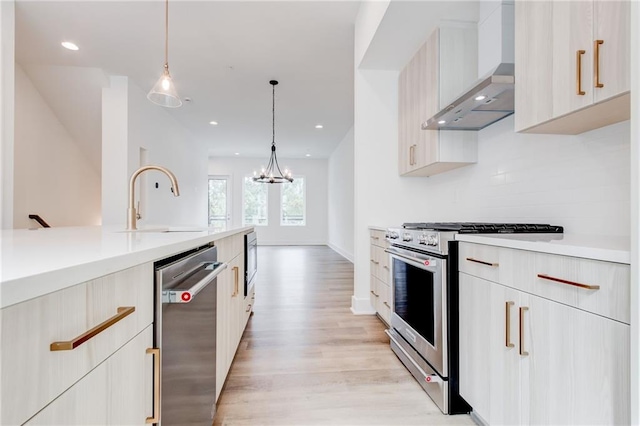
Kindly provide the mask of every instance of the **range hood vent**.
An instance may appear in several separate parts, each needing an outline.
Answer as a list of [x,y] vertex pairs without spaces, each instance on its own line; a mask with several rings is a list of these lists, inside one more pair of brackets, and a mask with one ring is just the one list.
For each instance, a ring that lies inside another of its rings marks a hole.
[[441,111],[422,124],[422,130],[463,130],[478,131],[514,113],[514,63],[502,63],[488,76],[478,81],[466,92]]

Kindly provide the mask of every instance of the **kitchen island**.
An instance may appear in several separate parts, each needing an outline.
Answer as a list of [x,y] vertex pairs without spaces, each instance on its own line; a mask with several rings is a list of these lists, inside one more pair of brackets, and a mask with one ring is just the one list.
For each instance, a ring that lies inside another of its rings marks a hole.
[[2,368],[0,424],[135,424],[158,423],[160,413],[159,368],[162,349],[154,339],[155,316],[154,262],[212,243],[218,248],[218,260],[231,266],[218,277],[217,289],[216,358],[217,382],[215,399],[219,395],[251,309],[252,297],[239,297],[240,280],[244,273],[243,237],[254,228],[244,227],[221,233],[208,230],[173,232],[138,231],[130,232],[100,227],[71,227],[33,230],[4,230],[0,235],[1,256],[0,285]]

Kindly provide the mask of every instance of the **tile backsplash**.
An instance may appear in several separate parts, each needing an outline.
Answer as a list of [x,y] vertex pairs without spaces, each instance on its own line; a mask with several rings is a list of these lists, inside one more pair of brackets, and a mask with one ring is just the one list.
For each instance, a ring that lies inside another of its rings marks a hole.
[[428,213],[421,213],[431,220],[456,221],[469,221],[544,222],[565,226],[565,233],[628,236],[630,231],[630,127],[627,121],[576,136],[558,135],[519,134],[513,132],[513,116],[482,130],[479,136],[478,164],[473,165],[428,178],[423,187],[423,195],[436,202],[428,204]]

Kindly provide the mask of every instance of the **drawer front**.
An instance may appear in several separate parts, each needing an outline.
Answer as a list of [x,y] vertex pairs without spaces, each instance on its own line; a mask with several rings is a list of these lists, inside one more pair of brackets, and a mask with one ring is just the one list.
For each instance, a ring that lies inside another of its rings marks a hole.
[[474,276],[495,282],[500,282],[500,269],[503,265],[500,265],[500,249],[496,247],[484,245],[461,242],[459,246],[459,270],[468,274]]
[[[150,263],[125,270],[12,306],[2,310],[2,404],[3,404],[1,424],[21,424],[37,412],[153,322],[153,267]],[[69,341],[114,317],[122,307],[135,307],[135,311],[129,314],[72,350],[50,351],[50,345],[54,342]]]
[[255,302],[255,286],[247,296],[244,301],[243,317],[243,321],[242,326],[244,330],[251,314],[253,310]]
[[536,253],[536,268],[532,293],[544,297],[597,314],[629,324],[630,320],[630,269],[629,265],[564,256]]
[[219,262],[229,262],[238,255],[244,252],[244,234],[240,233],[215,241],[214,244],[217,248],[217,258]]
[[378,312],[385,322],[389,325],[390,323],[390,316],[391,312],[390,308],[391,304],[390,299],[390,286],[380,281],[379,280],[377,284],[378,288],[378,293],[380,297],[379,309]]
[[375,276],[371,275],[370,278],[370,302],[372,306],[375,310],[377,313],[379,306],[380,302],[379,301],[380,298],[379,291],[378,287],[379,281]]
[[381,247],[386,247],[385,233],[384,231],[376,230],[370,230],[370,238],[371,244]]

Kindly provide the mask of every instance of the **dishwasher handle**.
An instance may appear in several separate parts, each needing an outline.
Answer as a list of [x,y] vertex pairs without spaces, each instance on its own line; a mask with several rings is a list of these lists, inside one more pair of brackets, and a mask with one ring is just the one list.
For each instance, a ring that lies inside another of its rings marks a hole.
[[190,288],[186,290],[162,290],[162,303],[188,303],[202,290],[208,285],[224,270],[228,267],[228,263],[206,262],[207,266],[205,267],[214,266],[213,270],[206,276],[195,284]]

